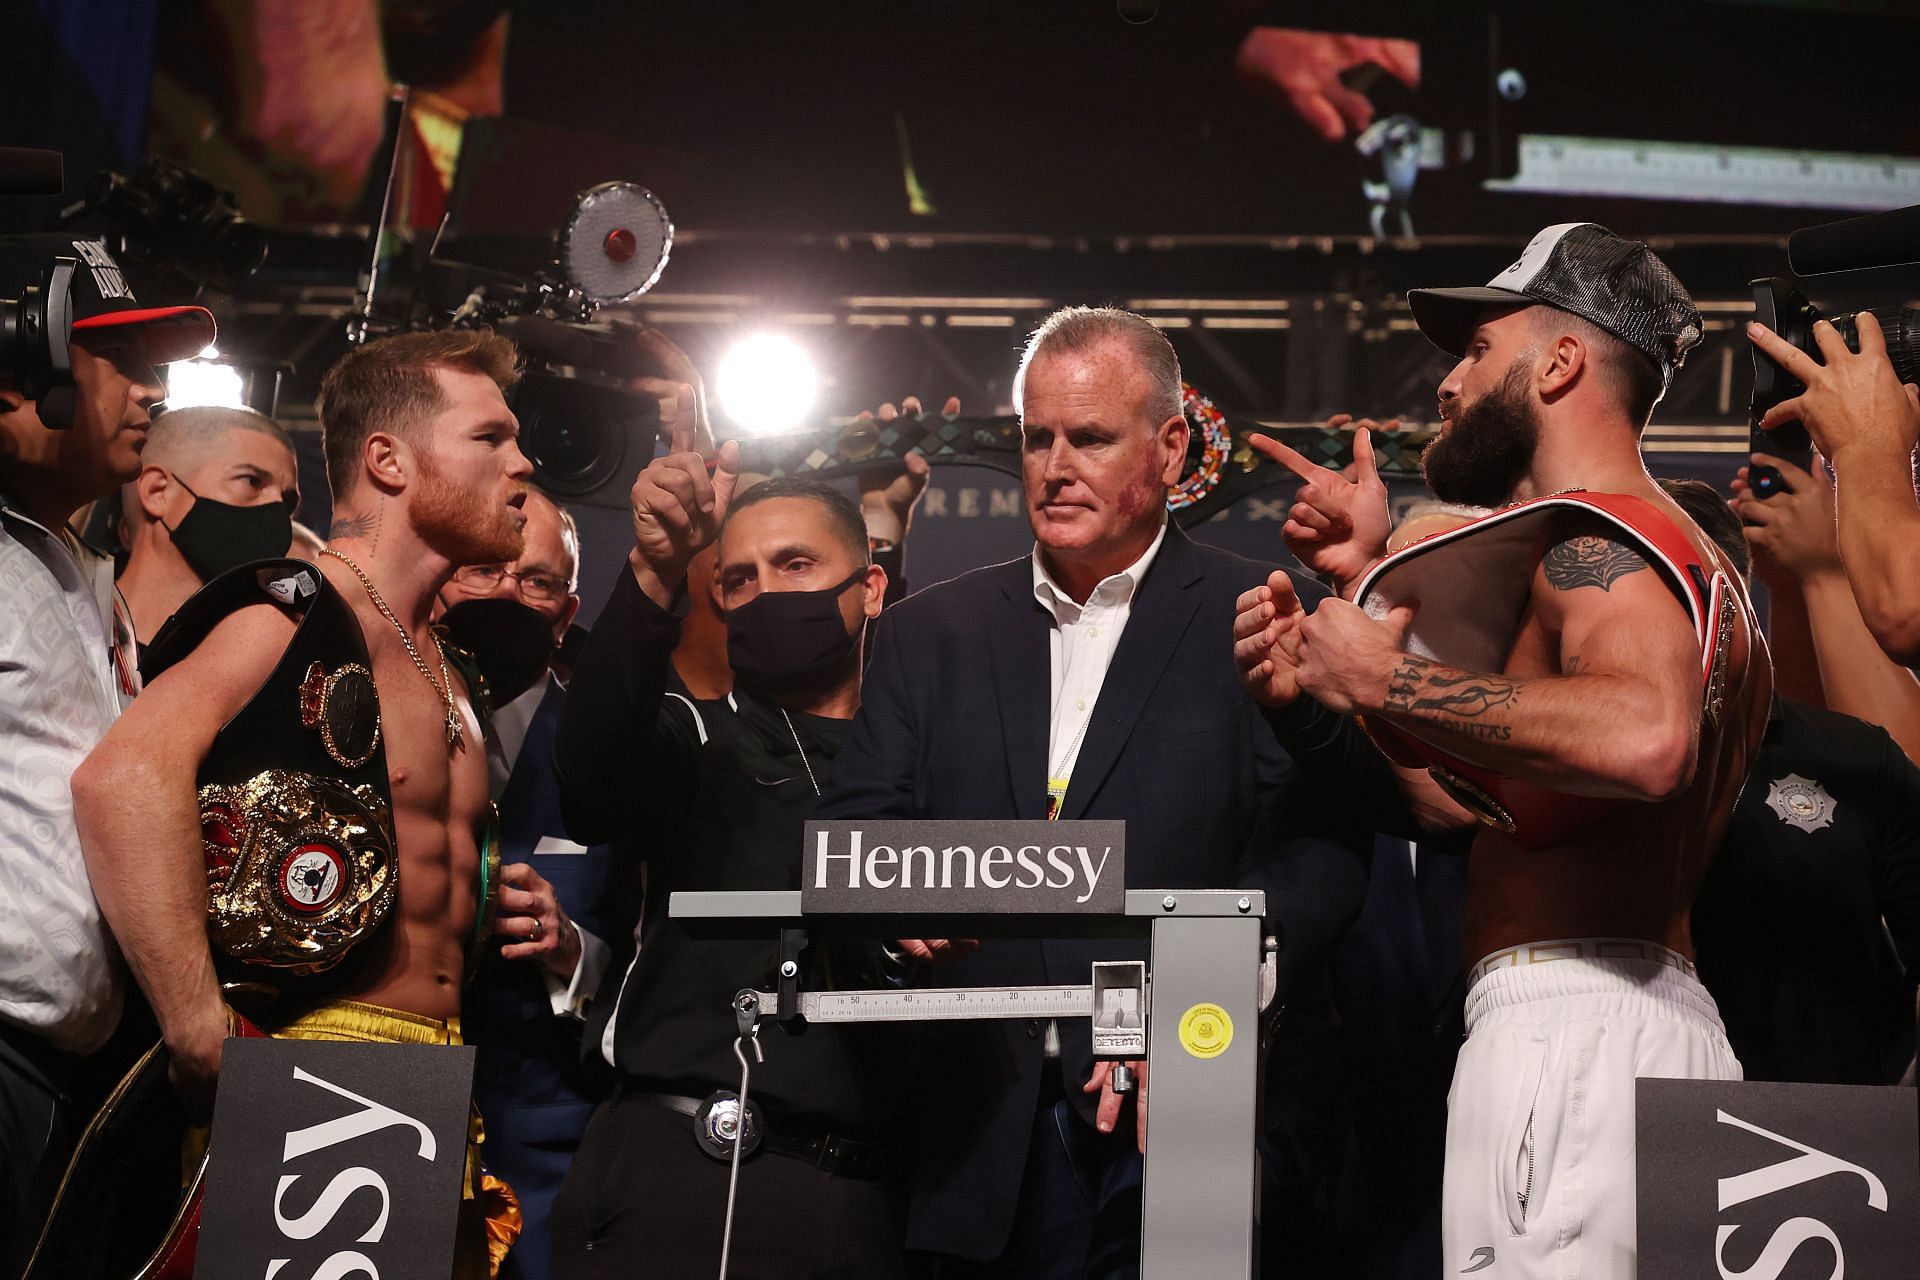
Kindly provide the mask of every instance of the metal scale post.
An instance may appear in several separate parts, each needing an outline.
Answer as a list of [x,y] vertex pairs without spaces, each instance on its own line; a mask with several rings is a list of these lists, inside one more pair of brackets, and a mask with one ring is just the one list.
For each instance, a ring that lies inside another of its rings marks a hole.
[[[1256,890],[1127,890],[1124,915],[1012,914],[929,915],[925,913],[802,915],[799,891],[674,892],[668,913],[691,931],[717,936],[781,932],[784,953],[796,947],[797,931],[851,937],[1150,936],[1149,985],[1140,1005],[1146,1021],[1150,1099],[1144,1178],[1141,1274],[1145,1280],[1250,1280],[1255,1273],[1258,1166],[1255,1148],[1261,1011],[1273,999],[1276,942],[1263,936],[1264,895]],[[1098,1021],[1103,1008],[1123,1011],[1109,1022],[1124,1027],[1127,997],[1102,1002],[1095,985],[1017,988],[920,988],[803,992],[783,965],[778,992],[742,992],[740,1000],[759,1018],[836,1022],[1088,1016]]]

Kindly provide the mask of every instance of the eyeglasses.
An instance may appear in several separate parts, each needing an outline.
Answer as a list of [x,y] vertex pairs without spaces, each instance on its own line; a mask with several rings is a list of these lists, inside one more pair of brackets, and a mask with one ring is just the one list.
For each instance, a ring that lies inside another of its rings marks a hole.
[[522,595],[527,601],[552,602],[565,599],[569,593],[569,584],[560,578],[541,572],[515,572],[502,565],[463,566],[454,575],[455,581],[476,592],[490,593],[498,589],[503,579],[511,578],[517,581]]

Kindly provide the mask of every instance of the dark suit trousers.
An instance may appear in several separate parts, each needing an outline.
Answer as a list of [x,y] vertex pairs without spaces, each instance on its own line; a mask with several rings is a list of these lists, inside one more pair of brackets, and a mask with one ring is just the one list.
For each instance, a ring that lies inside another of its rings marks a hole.
[[[558,1280],[677,1280],[717,1274],[725,1219],[729,1167],[698,1149],[690,1117],[617,1094],[596,1111],[552,1209],[553,1271]],[[761,1151],[741,1163],[729,1265],[733,1280],[897,1280],[915,1273],[902,1249],[902,1193],[890,1184],[827,1174],[799,1159]]]
[[[21,1271],[38,1237],[60,1169],[86,1119],[44,1071],[30,1043],[33,1032],[9,1030],[0,1040],[0,1280],[9,1280]],[[18,1048],[9,1039],[21,1041]]]
[[1022,1177],[1019,1203],[1006,1249],[989,1264],[942,1257],[934,1274],[941,1280],[1128,1280],[1139,1273],[1143,1163],[1136,1146],[1131,1107],[1123,1111],[1114,1134],[1100,1134],[1063,1097],[1057,1062],[1048,1063]]

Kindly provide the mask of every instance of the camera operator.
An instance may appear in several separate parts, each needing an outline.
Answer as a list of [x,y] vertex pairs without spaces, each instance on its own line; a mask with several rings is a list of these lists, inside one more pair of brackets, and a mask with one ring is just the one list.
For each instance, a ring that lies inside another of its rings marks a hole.
[[1832,483],[1817,456],[1812,474],[1782,459],[1756,453],[1752,460],[1778,468],[1786,488],[1764,499],[1754,496],[1745,467],[1733,482],[1733,509],[1743,526],[1755,571],[1769,590],[1769,638],[1782,695],[1884,727],[1910,758],[1920,761],[1920,683],[1911,671],[1885,656],[1866,624],[1848,582],[1839,549]]
[[15,1274],[32,1242],[57,1170],[94,1102],[85,1057],[103,1048],[121,1016],[121,984],[81,856],[67,780],[138,688],[131,632],[115,607],[110,563],[86,550],[68,526],[75,512],[137,476],[154,406],[165,393],[154,366],[195,354],[215,337],[212,316],[197,306],[141,309],[101,243],[48,235],[0,239],[0,297],[15,298],[41,284],[56,257],[79,260],[72,279],[71,402],[43,415],[43,404],[24,395],[19,368],[0,365],[0,583],[0,842],[0,1277]]
[[292,538],[292,513],[299,501],[297,465],[292,439],[273,419],[250,409],[198,405],[164,414],[151,428],[137,478],[123,490],[122,511],[129,556],[118,583],[143,651],[167,619],[206,582],[239,565],[287,555]]
[[1764,431],[1795,420],[1804,424],[1820,454],[1830,461],[1838,481],[1838,546],[1862,616],[1877,643],[1892,659],[1908,666],[1920,661],[1920,561],[1911,552],[1920,538],[1920,501],[1916,500],[1911,457],[1920,438],[1920,388],[1899,381],[1889,357],[1881,325],[1871,313],[1862,311],[1857,318],[1860,351],[1855,355],[1830,321],[1818,320],[1811,329],[1824,359],[1815,360],[1760,323],[1749,324],[1749,339],[1788,374],[1807,386],[1804,393],[1773,406],[1759,422]]

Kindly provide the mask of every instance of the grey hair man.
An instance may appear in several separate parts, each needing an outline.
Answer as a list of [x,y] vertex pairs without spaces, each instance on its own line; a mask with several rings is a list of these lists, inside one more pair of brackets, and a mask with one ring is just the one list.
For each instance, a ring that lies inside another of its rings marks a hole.
[[203,584],[236,565],[287,555],[292,537],[292,513],[299,500],[297,465],[292,438],[272,419],[251,409],[198,405],[166,413],[151,427],[139,474],[122,489],[123,536],[131,553],[118,583],[141,645],[149,643],[162,624]]

